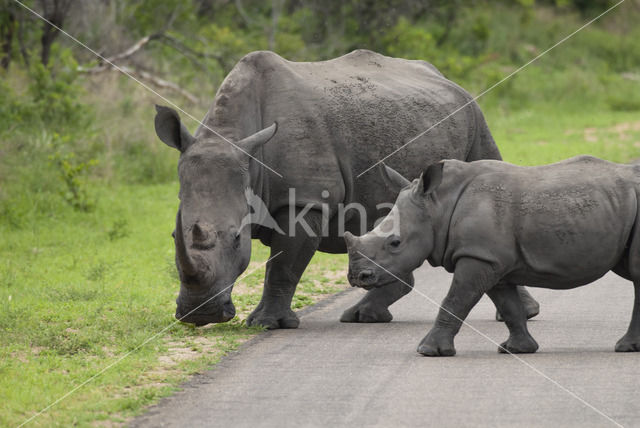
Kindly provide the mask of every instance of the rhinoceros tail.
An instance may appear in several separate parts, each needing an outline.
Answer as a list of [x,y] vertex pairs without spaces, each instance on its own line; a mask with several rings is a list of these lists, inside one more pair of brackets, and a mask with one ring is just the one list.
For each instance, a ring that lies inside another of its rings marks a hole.
[[474,101],[472,104],[475,114],[475,124],[476,124],[474,136],[471,148],[467,156],[466,161],[469,162],[476,160],[487,159],[502,160],[502,157],[498,148],[489,129],[485,119],[478,105]]

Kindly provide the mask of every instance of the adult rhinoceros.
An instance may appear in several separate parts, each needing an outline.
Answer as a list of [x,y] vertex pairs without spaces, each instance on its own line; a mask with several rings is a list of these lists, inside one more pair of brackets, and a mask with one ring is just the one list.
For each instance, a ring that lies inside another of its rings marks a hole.
[[[390,158],[388,163],[404,176],[417,176],[424,166],[449,157],[466,161],[501,158],[479,108],[467,92],[442,76],[435,67],[424,61],[391,58],[366,50],[357,50],[336,59],[319,62],[294,63],[268,51],[253,52],[242,58],[221,84],[211,108],[193,137],[181,123],[178,114],[168,107],[158,107],[154,125],[160,140],[181,152],[179,163],[180,201],[175,230],[176,262],[182,280],[175,317],[199,325],[230,320],[235,315],[230,286],[249,264],[252,237],[271,247],[273,259],[267,264],[263,296],[246,323],[271,328],[296,328],[300,322],[290,306],[298,281],[316,250],[340,254],[347,251],[340,229],[340,205],[358,204],[363,208],[346,210],[343,221],[346,230],[362,234],[389,210],[378,210],[378,203],[393,203],[402,185],[395,173],[379,165],[356,177],[392,151],[467,103],[461,110]],[[411,290],[400,282],[394,285],[369,291],[362,300],[343,314],[342,322],[388,322],[393,318],[386,308]],[[241,227],[250,210],[246,196],[247,188],[260,198],[281,230],[261,226]],[[323,206],[329,229],[323,231]]]

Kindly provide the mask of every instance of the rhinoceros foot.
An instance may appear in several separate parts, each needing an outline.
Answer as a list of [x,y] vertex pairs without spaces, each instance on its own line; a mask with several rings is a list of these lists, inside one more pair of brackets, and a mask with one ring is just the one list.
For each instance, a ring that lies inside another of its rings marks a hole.
[[422,340],[418,347],[417,352],[425,356],[454,356],[456,352],[453,341],[453,335],[450,334],[437,332],[432,330]]
[[640,337],[636,336],[636,337],[626,334],[615,344],[615,352],[640,352]]
[[[518,287],[518,293],[521,300],[524,306],[527,317],[528,320],[538,315],[540,311],[540,306],[538,302],[528,293],[524,287]],[[504,320],[501,314],[496,310],[496,321],[504,322]]]
[[246,322],[248,326],[261,326],[269,330],[282,328],[285,329],[290,329],[297,328],[300,322],[298,316],[290,309],[288,309],[275,313],[265,310],[263,306],[258,306],[249,316]]
[[515,354],[522,353],[535,353],[538,349],[539,346],[534,338],[529,335],[521,335],[517,336],[511,336],[508,340],[501,344],[498,350],[501,353],[511,353]]
[[362,323],[387,323],[391,321],[393,317],[389,310],[385,307],[381,307],[370,303],[359,303],[344,311],[340,319],[341,322]]

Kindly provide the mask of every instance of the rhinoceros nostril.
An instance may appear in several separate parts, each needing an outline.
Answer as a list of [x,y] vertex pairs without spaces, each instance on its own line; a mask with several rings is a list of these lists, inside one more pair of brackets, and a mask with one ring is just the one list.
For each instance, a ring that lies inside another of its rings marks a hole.
[[358,275],[358,280],[363,283],[370,283],[374,281],[375,280],[375,276],[372,270],[362,270]]
[[203,229],[200,225],[196,223],[193,228],[192,232],[193,236],[193,240],[197,242],[202,242],[207,240],[209,235],[207,231]]

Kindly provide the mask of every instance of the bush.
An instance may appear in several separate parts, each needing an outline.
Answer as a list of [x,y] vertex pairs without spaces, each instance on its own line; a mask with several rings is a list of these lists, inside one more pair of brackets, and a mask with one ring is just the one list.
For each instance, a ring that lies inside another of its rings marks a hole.
[[86,161],[79,161],[74,153],[63,154],[60,152],[53,154],[50,158],[57,168],[61,179],[65,186],[61,193],[65,201],[76,210],[87,212],[92,211],[95,205],[94,201],[87,188],[85,177],[88,171],[92,167],[98,162],[94,159]]
[[[77,65],[69,49],[57,52],[54,56],[57,60],[46,67],[39,63],[32,64],[25,76],[14,75],[0,83],[4,96],[0,100],[0,138],[3,142],[3,154],[0,158],[0,179],[5,185],[0,197],[0,210],[7,214],[7,220],[14,225],[21,223],[15,219],[29,204],[20,200],[33,202],[43,194],[58,195],[72,207],[82,211],[90,211],[93,205],[85,179],[101,150],[91,126],[94,120],[92,108],[80,101],[84,88],[77,80]],[[44,214],[49,206],[37,204],[30,208]],[[44,200],[51,200],[50,196],[44,196]]]

